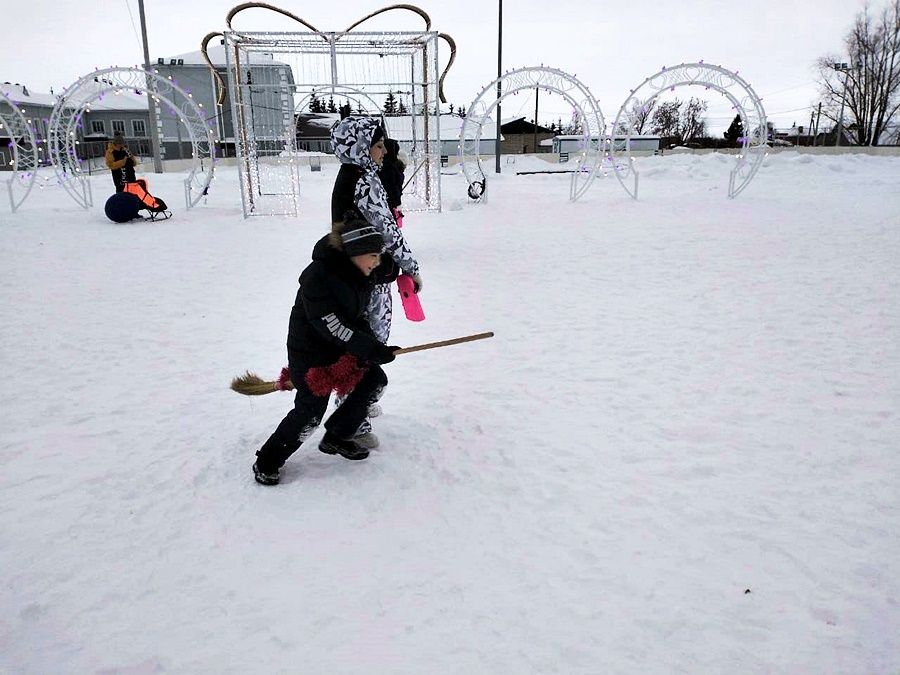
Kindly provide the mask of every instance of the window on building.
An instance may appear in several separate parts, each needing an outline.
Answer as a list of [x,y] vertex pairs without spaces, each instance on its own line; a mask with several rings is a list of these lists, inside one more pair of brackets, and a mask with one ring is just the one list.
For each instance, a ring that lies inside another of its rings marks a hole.
[[103,120],[91,120],[91,133],[96,134],[105,135],[105,125]]
[[144,120],[132,120],[132,126],[133,136],[138,137],[146,137],[146,131],[145,124]]
[[111,124],[113,133],[120,133],[125,134],[125,124],[124,120],[112,120]]

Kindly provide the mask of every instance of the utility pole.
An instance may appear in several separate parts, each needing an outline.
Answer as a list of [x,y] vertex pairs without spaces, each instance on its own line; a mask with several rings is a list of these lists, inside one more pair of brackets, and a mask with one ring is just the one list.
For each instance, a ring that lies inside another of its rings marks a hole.
[[538,107],[539,89],[537,86],[535,89],[535,114],[534,118],[533,139],[533,152],[536,153],[538,152],[537,142],[536,138],[537,134],[538,114]]
[[815,120],[815,134],[813,144],[814,146],[816,143],[817,137],[819,129],[819,125],[821,113],[822,104],[823,103],[819,102]]
[[[819,119],[822,115],[822,103],[823,102],[819,101],[819,107],[818,111],[813,111],[812,116],[810,118],[809,127],[811,132],[813,136],[813,146],[814,148],[819,137]],[[815,124],[813,124],[813,119],[815,119]]]
[[153,95],[155,89],[149,76],[150,68],[150,63],[144,4],[143,0],[138,0],[138,2],[143,46],[144,68],[148,74],[146,78],[146,93],[148,101],[148,105],[152,151],[153,155],[154,173],[163,173],[163,168],[160,155],[160,145],[157,124],[157,110]]
[[839,72],[843,71],[845,74],[844,78],[839,119],[836,130],[835,148],[841,145],[840,140],[843,133],[843,120],[845,101],[846,99],[847,79],[850,67],[847,63],[834,63],[833,68]]
[[498,0],[499,7],[498,16],[498,41],[497,64],[497,101],[498,99],[497,110],[496,142],[495,151],[495,173],[501,173],[500,162],[501,130],[501,108],[499,102],[501,95],[501,86],[500,79],[502,75],[501,71],[502,65],[502,0]]

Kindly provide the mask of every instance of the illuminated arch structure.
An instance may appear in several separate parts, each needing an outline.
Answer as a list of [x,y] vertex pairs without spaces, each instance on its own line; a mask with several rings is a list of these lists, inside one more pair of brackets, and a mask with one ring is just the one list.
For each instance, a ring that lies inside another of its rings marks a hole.
[[149,92],[155,105],[164,103],[173,115],[178,117],[187,131],[192,148],[192,161],[190,171],[184,181],[185,204],[188,209],[196,205],[205,194],[213,177],[215,160],[214,153],[215,133],[191,95],[169,79],[161,76],[152,69],[112,67],[95,71],[82,77],[66,89],[52,111],[49,126],[50,157],[58,182],[80,206],[86,209],[93,205],[90,181],[81,167],[82,161],[78,156],[78,132],[84,113],[89,111],[91,103],[129,91],[141,94]]
[[7,182],[8,193],[12,212],[16,211],[26,199],[34,186],[39,165],[38,146],[34,126],[25,116],[15,102],[0,91],[0,137],[8,137],[11,156],[10,163],[12,168],[11,176]]
[[[624,131],[626,137],[621,147],[613,147],[610,158],[615,168],[614,173],[622,186],[635,200],[638,195],[638,175],[631,152],[631,137],[636,135],[630,115],[631,106],[637,102],[645,105],[667,91],[673,91],[680,86],[704,86],[706,90],[713,89],[726,97],[740,116],[743,126],[742,150],[730,174],[728,196],[732,199],[747,186],[758,170],[766,154],[767,129],[765,112],[760,99],[749,84],[733,72],[720,67],[697,62],[681,64],[671,68],[665,68],[644,80],[637,88],[633,90],[620,108],[611,129]],[[615,162],[612,157],[618,153],[624,154],[628,161]],[[631,186],[625,181],[630,175],[633,179]]]
[[[522,68],[508,72],[484,88],[467,110],[467,114],[461,129],[459,143],[459,157],[468,185],[468,193],[471,199],[483,200],[486,193],[485,175],[481,167],[480,148],[482,129],[486,120],[503,99],[518,92],[537,89],[560,95],[572,105],[582,137],[579,152],[577,169],[572,175],[570,187],[570,200],[575,201],[588,189],[603,161],[604,153],[599,150],[598,143],[605,133],[605,123],[598,103],[587,87],[571,75],[557,69],[541,66]],[[501,94],[497,98],[498,86]]]
[[[318,97],[340,96],[359,102],[364,100],[380,114],[382,105],[375,101],[399,93],[408,101],[409,129],[401,141],[410,156],[409,178],[404,193],[404,207],[438,211],[441,207],[440,182],[440,126],[439,101],[445,102],[442,87],[444,78],[455,58],[455,43],[448,35],[432,31],[430,18],[421,8],[404,4],[392,5],[373,12],[339,32],[322,31],[295,14],[267,3],[249,2],[234,7],[226,16],[227,30],[223,33],[210,33],[202,40],[201,49],[205,55],[208,42],[215,36],[223,37],[227,59],[228,79],[244,216],[298,214],[299,179],[297,142],[294,114],[305,96],[307,101],[314,91]],[[232,21],[238,13],[256,7],[286,16],[309,30],[304,32],[250,32],[233,28]],[[409,10],[424,19],[425,30],[366,32],[354,30],[366,20],[393,9]],[[282,68],[284,75],[265,78],[255,77],[263,57]],[[438,74],[438,39],[444,39],[450,46],[450,58],[440,78]],[[220,81],[219,105],[224,104],[224,84],[215,72],[213,76]],[[391,126],[391,117],[384,119]]]

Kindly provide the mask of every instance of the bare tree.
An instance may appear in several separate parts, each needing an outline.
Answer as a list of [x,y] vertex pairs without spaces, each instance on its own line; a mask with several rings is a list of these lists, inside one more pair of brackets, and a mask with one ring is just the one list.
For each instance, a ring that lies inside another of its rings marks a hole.
[[707,102],[692,97],[689,101],[683,102],[678,99],[661,103],[656,108],[650,120],[652,131],[662,137],[674,138],[680,144],[686,143],[706,134],[706,121],[703,116],[708,106]]
[[674,101],[663,102],[658,105],[652,115],[651,120],[651,128],[654,133],[664,137],[677,137],[680,141],[679,127],[680,129],[680,109],[682,102],[676,98]]
[[577,111],[573,110],[569,123],[563,127],[563,134],[568,135],[576,135],[581,134],[583,130],[582,119]]
[[824,99],[822,114],[836,123],[840,117],[840,108],[844,107],[844,127],[855,126],[856,140],[861,145],[877,145],[900,108],[900,0],[893,0],[876,18],[871,15],[868,6],[857,15],[854,25],[844,39],[846,52],[850,60],[848,69],[838,70],[835,65],[844,62],[840,56],[828,55],[817,60],[820,90]]
[[629,130],[628,125],[629,121],[633,130],[638,135],[642,135],[646,129],[650,129],[652,115],[658,99],[654,98],[647,102],[637,99],[633,100],[629,108],[626,112],[628,120],[620,123],[616,133],[627,134]]
[[706,122],[702,115],[707,111],[708,103],[704,101],[692,97],[686,104],[680,115],[679,135],[681,141],[685,143],[691,141],[695,138],[704,136],[706,133]]

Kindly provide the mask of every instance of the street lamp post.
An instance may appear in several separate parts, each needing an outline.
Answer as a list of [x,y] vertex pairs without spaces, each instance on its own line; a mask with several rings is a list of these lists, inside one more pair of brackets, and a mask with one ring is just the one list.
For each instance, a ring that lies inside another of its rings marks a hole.
[[498,0],[499,4],[498,13],[498,41],[497,64],[497,76],[498,80],[497,87],[497,98],[498,102],[497,109],[497,113],[495,151],[495,173],[501,173],[500,160],[501,130],[501,109],[499,102],[501,95],[501,84],[499,80],[503,74],[501,73],[502,61],[502,0]]
[[845,62],[840,63],[833,63],[832,66],[835,71],[845,73],[844,77],[841,103],[838,124],[836,131],[835,147],[840,146],[840,139],[843,134],[843,119],[846,96],[848,73],[851,67]]

